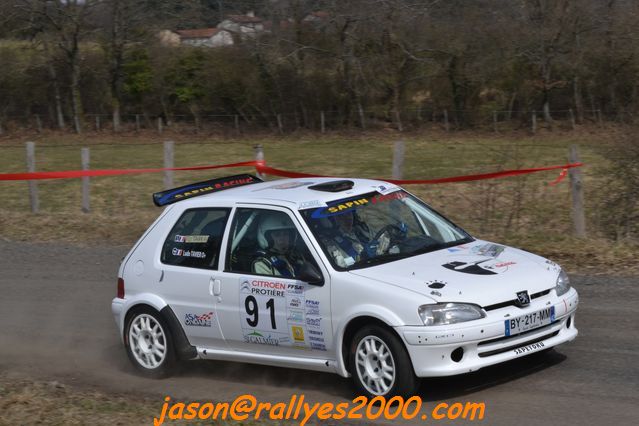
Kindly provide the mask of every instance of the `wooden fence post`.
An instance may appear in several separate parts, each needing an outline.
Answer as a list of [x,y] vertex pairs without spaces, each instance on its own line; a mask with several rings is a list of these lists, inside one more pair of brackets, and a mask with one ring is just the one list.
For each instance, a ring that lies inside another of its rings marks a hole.
[[[32,213],[39,213],[39,202],[37,185],[37,181],[33,180],[29,180],[28,183],[30,204]],[[27,167],[27,171],[31,173],[35,172],[35,142],[26,142]]]
[[537,131],[537,118],[536,111],[533,110],[532,113],[532,132],[534,135]]
[[449,132],[450,128],[449,120],[448,117],[448,113],[447,109],[444,109],[444,124],[446,132]]
[[162,134],[163,129],[162,126],[162,119],[163,118],[159,117],[157,119],[157,130],[159,134]]
[[572,130],[576,130],[576,124],[575,117],[574,113],[572,109],[569,109],[569,113],[572,129]]
[[[255,158],[256,161],[264,161],[264,152],[262,144],[258,144],[254,146]],[[256,176],[260,179],[264,180],[265,176],[263,174],[258,171],[257,173],[256,171]]]
[[140,115],[138,114],[135,115],[136,125],[136,132],[139,132],[140,130]]
[[[168,140],[164,142],[164,168],[174,168],[174,142],[172,141]],[[173,181],[174,173],[172,170],[165,170],[164,173],[164,185],[165,189],[170,189],[174,187],[174,179]]]
[[403,140],[398,140],[400,141],[395,141],[393,151],[392,174],[392,179],[402,179],[403,175],[403,167],[405,155],[405,144]]
[[[90,178],[87,176],[83,176],[81,179],[82,206],[82,212],[86,213],[90,213]],[[81,166],[83,171],[89,170],[90,152],[88,147],[81,148]]]
[[95,119],[95,128],[97,132],[100,132],[101,128],[100,117],[98,114],[96,114]]
[[[572,216],[574,227],[575,237],[582,238],[586,236],[586,229],[582,178],[581,169],[577,167],[569,169],[569,174],[571,186],[572,206]],[[571,145],[569,153],[569,163],[575,163],[579,162],[579,153],[578,155],[577,145]]]
[[321,111],[320,114],[320,123],[321,133],[324,134],[325,132],[325,115],[324,111]]

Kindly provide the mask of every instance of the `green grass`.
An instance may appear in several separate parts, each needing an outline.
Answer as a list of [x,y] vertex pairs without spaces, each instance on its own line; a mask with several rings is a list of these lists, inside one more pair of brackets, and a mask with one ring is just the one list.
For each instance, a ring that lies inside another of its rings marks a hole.
[[[556,186],[547,185],[558,176],[559,170],[519,177],[454,184],[411,186],[407,188],[478,237],[496,240],[548,255],[575,270],[612,265],[621,259],[628,261],[628,270],[637,270],[636,246],[615,243],[600,238],[589,221],[590,239],[578,240],[572,237],[571,205],[568,179]],[[80,213],[80,179],[38,181],[41,211],[37,216],[30,213],[26,182],[0,182],[0,236],[12,240],[47,241],[59,240],[83,243],[131,244],[161,211],[151,203],[151,193],[163,189],[162,173],[115,177],[91,178],[91,214]],[[615,188],[601,188],[596,173],[608,164],[601,147],[615,135],[579,133],[546,133],[534,137],[512,134],[500,136],[470,133],[432,133],[426,134],[401,135],[406,143],[404,179],[432,178],[488,172],[505,169],[565,164],[570,144],[578,144],[582,161],[587,165],[583,168],[586,202],[591,211],[601,191]],[[268,137],[233,139],[198,136],[175,136],[175,165],[179,167],[237,162],[253,159],[253,144],[263,144],[267,165],[301,172],[357,177],[391,177],[393,143],[398,134],[373,133],[364,135],[298,135],[281,138]],[[91,147],[91,169],[162,167],[162,139],[151,133],[137,137],[129,135],[113,136],[106,133],[92,136],[46,135],[36,142],[37,171],[77,169],[80,165],[80,147]],[[25,150],[22,140],[6,139],[0,143],[0,172],[20,172],[25,170]],[[227,169],[213,171],[175,172],[175,186],[216,176],[254,171],[250,169]]]

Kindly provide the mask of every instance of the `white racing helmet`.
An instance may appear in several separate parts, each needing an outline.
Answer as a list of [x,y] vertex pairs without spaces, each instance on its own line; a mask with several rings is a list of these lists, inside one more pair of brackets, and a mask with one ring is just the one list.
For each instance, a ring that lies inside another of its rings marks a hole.
[[[294,225],[286,214],[282,213],[271,213],[261,218],[258,227],[258,243],[262,249],[267,249],[272,246],[273,240],[270,234],[272,231],[279,230],[286,230],[291,232],[291,238],[293,237],[295,229]],[[291,245],[295,242],[291,239]]]

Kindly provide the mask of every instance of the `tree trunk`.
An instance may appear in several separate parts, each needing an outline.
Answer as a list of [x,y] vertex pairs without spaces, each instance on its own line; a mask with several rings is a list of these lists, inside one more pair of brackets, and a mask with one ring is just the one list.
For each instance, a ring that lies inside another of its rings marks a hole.
[[114,132],[118,132],[120,131],[121,123],[120,104],[118,100],[114,99],[112,101],[112,110],[113,130]]
[[577,122],[582,125],[584,118],[584,114],[583,99],[580,84],[580,80],[578,76],[573,76],[573,92],[575,109],[577,114]]
[[400,99],[400,88],[396,84],[393,88],[392,105],[393,119],[395,122],[397,130],[401,132],[403,131],[403,125],[401,119],[399,107]]
[[552,117],[550,113],[550,106],[549,102],[548,95],[549,94],[545,93],[544,98],[543,109],[543,113],[544,119],[552,128],[553,124],[553,121]]
[[45,38],[43,41],[43,47],[45,52],[47,64],[47,70],[53,86],[54,98],[55,109],[57,125],[60,130],[64,129],[65,125],[63,109],[62,104],[62,99],[60,91],[60,85],[56,69],[52,62],[48,43]]
[[49,64],[49,73],[52,79],[53,84],[54,96],[55,109],[56,113],[57,127],[61,130],[65,128],[65,123],[63,110],[62,103],[62,99],[60,91],[60,86],[54,66],[51,64]]
[[83,113],[81,96],[79,84],[80,76],[79,51],[76,46],[69,54],[69,61],[71,68],[71,97],[73,117],[75,130],[78,134],[82,133],[82,127]]

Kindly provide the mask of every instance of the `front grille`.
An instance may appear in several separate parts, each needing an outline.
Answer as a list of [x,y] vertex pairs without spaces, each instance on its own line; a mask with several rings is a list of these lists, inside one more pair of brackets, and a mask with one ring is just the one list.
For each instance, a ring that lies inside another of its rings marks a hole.
[[478,345],[480,348],[482,345],[486,345],[500,342],[514,339],[515,338],[522,337],[526,335],[537,333],[545,331],[551,328],[557,324],[557,321],[548,325],[529,330],[516,334],[508,336],[505,336],[493,339],[480,342]]
[[[482,358],[491,356],[506,352],[512,350],[525,346],[533,344],[555,336],[559,333],[559,329],[553,332],[537,338],[510,346],[490,351],[479,353],[478,356]],[[537,329],[533,331],[540,331]]]
[[[517,299],[513,299],[507,301],[491,305],[485,306],[484,309],[485,311],[489,311],[498,309],[509,306],[514,306],[519,307]],[[530,296],[531,301],[537,298],[545,296],[550,293],[551,288],[543,291],[532,294]]]

